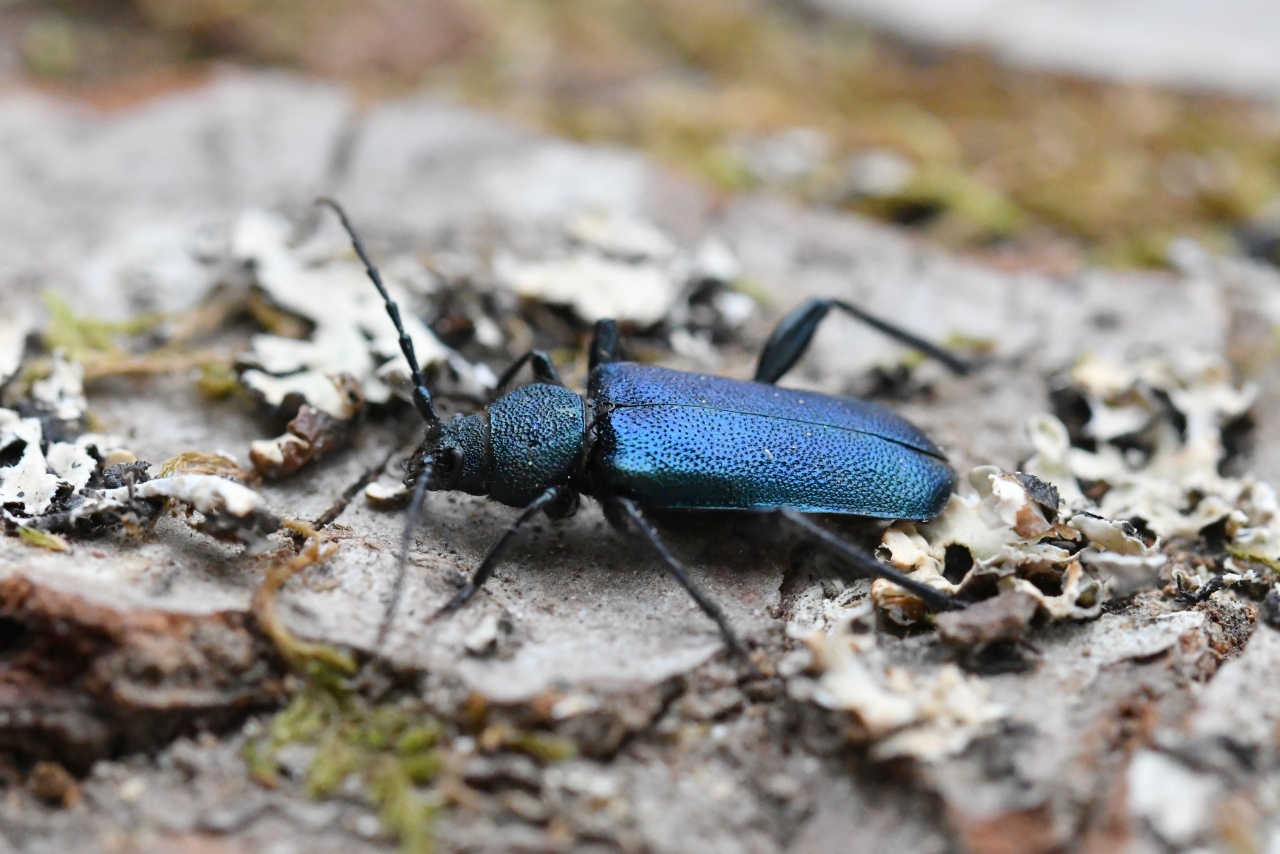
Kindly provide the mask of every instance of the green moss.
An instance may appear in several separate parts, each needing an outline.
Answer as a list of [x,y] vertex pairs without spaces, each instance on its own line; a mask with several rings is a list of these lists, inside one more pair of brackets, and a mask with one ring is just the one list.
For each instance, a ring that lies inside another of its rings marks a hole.
[[[477,0],[423,5],[423,21],[442,37],[429,49],[390,56],[364,43],[381,17],[376,5],[353,0],[276,0],[242,3],[149,0],[116,6],[133,14],[111,22],[93,5],[60,3],[56,15],[36,18],[22,40],[29,67],[44,74],[104,79],[128,77],[148,55],[152,62],[201,61],[224,55],[356,78],[366,95],[402,94],[431,84],[517,119],[581,140],[633,146],[731,192],[754,188],[762,182],[734,145],[791,128],[817,128],[828,142],[827,155],[806,178],[779,188],[807,199],[843,205],[842,172],[848,157],[871,149],[894,151],[919,169],[908,198],[896,204],[868,204],[865,212],[900,222],[908,202],[935,206],[937,215],[912,222],[944,243],[981,248],[998,239],[1060,252],[1066,237],[1093,259],[1124,266],[1167,263],[1157,245],[1172,235],[1214,240],[1280,196],[1280,128],[1275,109],[1222,97],[1082,80],[1001,65],[982,54],[903,46],[849,22],[813,14],[795,4],[746,0],[599,0],[587,4],[556,0]],[[305,324],[259,305],[264,324],[283,335],[304,335]]]
[[[370,805],[377,811],[385,830],[400,841],[401,851],[418,853],[432,851],[432,828],[446,802],[443,793],[464,785],[448,771],[459,763],[450,759],[453,741],[462,732],[477,732],[487,714],[487,703],[477,697],[454,722],[435,715],[415,696],[372,701],[351,689],[349,682],[331,679],[320,681],[308,678],[290,703],[271,720],[263,734],[246,742],[244,757],[251,774],[263,785],[280,785],[279,752],[289,744],[313,748],[302,782],[303,792],[315,798],[345,795],[356,780]],[[545,764],[577,756],[575,743],[546,732],[521,730],[498,724],[485,727],[474,742],[485,752],[513,751],[524,753]]]
[[577,747],[575,743],[567,739],[538,731],[516,732],[504,742],[508,748],[528,755],[543,762],[563,761],[577,757]]
[[75,73],[82,64],[83,48],[80,38],[73,23],[59,16],[51,15],[34,20],[22,30],[20,46],[23,61],[29,71],[41,77],[64,77]]
[[750,297],[757,305],[764,306],[768,305],[773,299],[771,290],[762,282],[747,276],[740,276],[731,285],[732,290]]
[[993,339],[957,334],[949,335],[941,344],[947,350],[965,351],[977,356],[991,355],[996,349],[996,343]]
[[1022,224],[1024,217],[1023,211],[1002,192],[961,168],[941,166],[917,172],[900,196],[905,202],[934,207],[948,212],[973,227],[972,239],[1002,238],[1014,235]]
[[633,144],[731,191],[752,188],[760,182],[732,143],[792,128],[815,128],[828,140],[828,154],[807,179],[781,188],[817,200],[839,200],[842,164],[849,155],[873,149],[893,151],[917,167],[906,189],[857,207],[873,215],[899,220],[909,208],[937,210],[919,226],[950,244],[982,246],[994,240],[1035,240],[1041,233],[1078,239],[1093,258],[1112,264],[1146,266],[1167,264],[1161,244],[1177,234],[1212,241],[1280,194],[1280,128],[1273,111],[1230,99],[1095,83],[1001,66],[981,55],[933,50],[923,56],[853,25],[798,14],[784,5],[750,0],[642,0],[581,5],[530,0],[489,0],[476,5],[487,15],[489,42],[449,73],[454,85],[472,99],[579,139]]
[[238,377],[230,361],[210,362],[200,365],[196,385],[198,389],[202,394],[211,399],[222,399],[239,392],[241,388]]
[[[765,136],[790,128],[817,128],[829,142],[827,158],[808,179],[781,188],[806,198],[839,203],[842,165],[850,154],[886,148],[910,160],[922,173],[913,194],[940,206],[942,214],[919,226],[947,242],[982,247],[996,239],[1078,241],[1092,257],[1116,264],[1166,263],[1149,245],[1163,234],[1205,238],[1228,231],[1280,196],[1280,126],[1274,109],[1224,97],[1082,80],[1002,65],[979,53],[903,46],[852,23],[814,14],[794,4],[745,0],[600,0],[587,4],[555,0],[476,0],[423,6],[424,21],[444,40],[428,49],[390,56],[363,43],[381,17],[375,5],[353,0],[276,0],[242,3],[151,0],[117,5],[122,20],[112,21],[93,5],[60,4],[56,14],[34,19],[22,40],[29,68],[46,75],[107,79],[135,76],[141,62],[205,61],[223,55],[356,78],[366,94],[402,94],[427,84],[575,139],[632,146],[731,191],[757,187],[761,181],[734,151],[733,141]],[[304,333],[296,318],[277,316],[262,321],[290,336]],[[898,217],[892,205],[867,207],[874,216]]]
[[163,319],[157,314],[146,314],[130,320],[121,322],[109,322],[78,316],[69,302],[52,292],[45,292],[44,299],[50,318],[44,333],[44,339],[50,349],[63,348],[70,358],[82,362],[94,357],[125,355],[119,344],[119,338],[142,334],[154,328]]
[[1241,546],[1229,544],[1225,547],[1226,552],[1235,559],[1258,564],[1266,567],[1275,573],[1280,574],[1280,560],[1250,550]]
[[379,816],[384,826],[401,840],[401,849],[406,852],[429,852],[434,848],[431,830],[441,806],[439,797],[421,796],[417,787],[422,780],[416,779],[410,768],[411,762],[383,756],[374,765],[367,776],[367,783],[370,800],[379,805]]
[[52,551],[64,552],[70,550],[66,540],[59,536],[50,532],[27,526],[18,526],[18,537],[24,542],[32,546]]
[[444,768],[438,753],[443,724],[414,699],[376,703],[331,682],[308,681],[286,708],[275,716],[264,735],[245,744],[245,759],[253,776],[265,785],[279,785],[278,753],[285,745],[304,745],[315,748],[302,785],[305,794],[319,799],[340,793],[349,779],[358,777],[368,800],[378,812],[385,828],[399,839],[403,852],[431,852],[431,827],[441,799],[427,788]]
[[396,742],[396,752],[402,756],[407,756],[431,748],[437,744],[443,733],[443,728],[438,721],[428,719],[408,727],[400,734]]

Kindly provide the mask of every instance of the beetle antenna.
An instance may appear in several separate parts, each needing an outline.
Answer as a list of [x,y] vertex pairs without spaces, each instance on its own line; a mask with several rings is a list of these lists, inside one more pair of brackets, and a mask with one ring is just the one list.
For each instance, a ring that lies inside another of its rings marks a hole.
[[316,203],[333,209],[350,238],[355,252],[365,267],[366,273],[383,299],[387,313],[391,320],[399,337],[399,344],[410,369],[413,386],[412,398],[415,408],[429,425],[439,424],[440,420],[434,409],[432,396],[426,384],[424,375],[418,363],[412,342],[403,325],[398,306],[389,296],[378,270],[369,257],[361,240],[343,208],[333,199],[321,197]]
[[413,532],[421,522],[425,505],[425,498],[434,465],[434,459],[428,456],[418,474],[407,515],[397,562],[397,574],[393,585],[391,600],[380,624],[375,647],[376,651],[381,652],[394,620],[402,595],[406,573],[409,553],[412,543]]

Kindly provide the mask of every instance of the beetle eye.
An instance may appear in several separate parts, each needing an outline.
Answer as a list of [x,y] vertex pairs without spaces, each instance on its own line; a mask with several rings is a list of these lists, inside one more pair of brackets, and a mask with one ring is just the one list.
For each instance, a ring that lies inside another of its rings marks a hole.
[[449,454],[445,459],[447,463],[446,471],[450,474],[449,481],[451,486],[457,483],[463,472],[463,453],[461,449],[455,447],[451,449]]

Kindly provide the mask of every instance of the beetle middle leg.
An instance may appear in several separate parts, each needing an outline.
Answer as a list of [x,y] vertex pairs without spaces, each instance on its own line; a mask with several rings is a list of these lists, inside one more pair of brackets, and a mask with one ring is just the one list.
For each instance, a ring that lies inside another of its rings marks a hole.
[[531,371],[535,379],[539,382],[560,386],[564,385],[550,357],[546,352],[539,350],[530,350],[514,361],[503,373],[499,378],[491,394],[491,398],[497,398],[510,383],[518,372],[526,363],[530,365]]
[[601,319],[595,324],[589,348],[588,359],[589,372],[594,371],[597,366],[618,361],[621,359],[620,350],[619,335],[616,321],[611,319]]
[[619,528],[626,522],[649,543],[665,562],[670,573],[692,598],[702,611],[715,622],[730,649],[749,663],[750,659],[745,646],[733,630],[720,607],[696,586],[683,567],[662,541],[658,534],[644,517],[638,505],[630,499],[614,495],[605,501],[606,515]]
[[431,619],[456,611],[468,602],[491,576],[498,562],[518,532],[540,512],[546,512],[550,518],[564,518],[576,511],[578,503],[577,493],[567,487],[555,486],[546,490],[524,509],[516,520],[507,526],[501,537],[490,547],[469,582],[445,605],[436,612]]
[[774,383],[793,367],[807,350],[818,327],[832,308],[836,308],[910,347],[936,359],[958,374],[968,373],[972,366],[933,343],[838,299],[810,299],[778,323],[761,353],[754,378],[757,382]]
[[879,578],[892,582],[920,598],[936,610],[953,610],[964,605],[950,594],[917,580],[889,565],[882,563],[866,552],[844,541],[800,512],[790,508],[776,508],[767,512],[775,514],[854,570],[859,577]]

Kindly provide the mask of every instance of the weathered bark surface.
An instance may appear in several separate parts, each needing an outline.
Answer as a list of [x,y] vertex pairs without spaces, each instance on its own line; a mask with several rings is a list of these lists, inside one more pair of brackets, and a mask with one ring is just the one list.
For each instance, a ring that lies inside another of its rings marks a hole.
[[[440,819],[444,848],[699,851],[940,851],[1162,850],[1198,844],[1264,846],[1272,834],[1280,644],[1273,629],[1255,628],[1258,606],[1221,595],[1194,607],[1116,606],[1092,623],[1054,625],[1031,635],[1042,659],[1032,671],[982,678],[1009,721],[957,757],[929,765],[877,764],[847,745],[832,718],[774,689],[744,693],[712,627],[642,547],[609,528],[594,505],[563,524],[534,526],[474,604],[453,618],[425,625],[513,515],[478,498],[435,496],[417,542],[389,654],[397,668],[427,672],[426,690],[447,699],[476,692],[515,710],[557,692],[602,702],[581,758],[538,771],[529,787],[552,818],[514,808],[500,785]],[[339,197],[375,244],[428,249],[504,242],[534,246],[544,230],[587,207],[650,217],[685,242],[716,233],[739,252],[748,278],[771,294],[773,318],[810,295],[840,295],[939,341],[955,335],[994,342],[992,366],[962,380],[922,368],[934,391],[897,406],[949,451],[958,472],[986,462],[1011,470],[1031,451],[1022,424],[1048,407],[1049,379],[1086,351],[1124,358],[1191,349],[1226,352],[1243,365],[1271,355],[1277,276],[1262,270],[1192,258],[1184,275],[1090,272],[1067,278],[993,268],[944,253],[865,220],[754,197],[721,200],[626,151],[580,148],[434,99],[384,103],[361,113],[340,90],[276,75],[229,74],[209,85],[106,116],[21,91],[0,97],[0,312],[39,318],[41,290],[54,289],[83,313],[107,318],[193,306],[201,288],[125,277],[129,239],[181,243],[253,205],[306,216],[316,195]],[[55,810],[16,787],[0,804],[0,850],[343,851],[382,846],[370,811],[348,799],[313,803],[288,786],[268,791],[250,780],[227,722],[278,700],[283,668],[247,616],[264,564],[166,519],[146,539],[78,542],[61,555],[0,538],[0,741],[27,757],[114,757],[90,769],[79,806]],[[314,520],[334,508],[339,553],[284,590],[280,607],[300,635],[369,652],[390,590],[403,517],[342,493],[418,437],[408,412],[401,423],[369,422],[356,444],[263,491],[277,513]],[[663,521],[664,535],[736,627],[775,664],[792,644],[783,630],[799,599],[827,578],[809,553],[750,539],[728,518]],[[249,441],[275,434],[240,403],[209,403],[178,377],[104,385],[89,400],[94,417],[151,462],[188,450],[226,450],[245,460]],[[870,366],[897,351],[878,336],[837,317],[822,334],[795,381],[834,392],[858,388]],[[1273,433],[1280,381],[1264,372],[1256,472],[1280,480]],[[931,633],[881,642],[893,660],[924,673],[951,659]],[[463,640],[494,614],[512,625],[493,656],[468,655]],[[723,373],[748,376],[751,353],[726,352]],[[223,734],[170,739],[206,727]]]
[[1265,39],[1278,23],[1275,6],[1258,0],[1233,0],[1218,7],[1211,21],[1200,16],[1194,7],[1172,7],[1165,3],[1138,0],[1100,10],[1088,2],[1060,0],[1034,4],[979,2],[944,10],[923,2],[884,3],[879,0],[805,0],[809,4],[829,14],[875,24],[910,40],[961,46],[979,45],[1018,65],[1123,81],[1146,81],[1168,86],[1215,90],[1273,100],[1280,92],[1280,65]]

